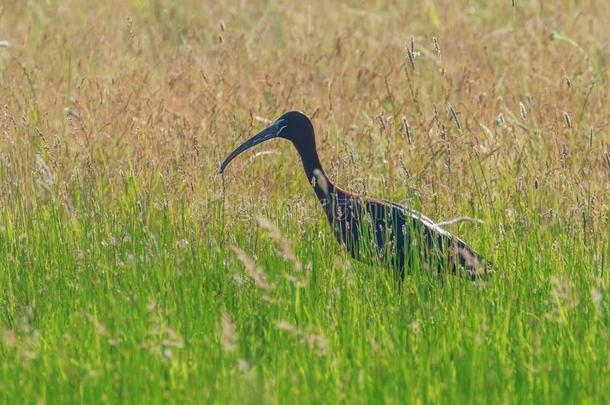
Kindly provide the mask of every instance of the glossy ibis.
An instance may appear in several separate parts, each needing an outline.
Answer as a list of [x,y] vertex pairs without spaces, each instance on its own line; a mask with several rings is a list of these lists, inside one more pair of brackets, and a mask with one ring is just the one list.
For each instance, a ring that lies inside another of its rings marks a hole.
[[243,143],[227,156],[220,166],[221,174],[236,156],[255,145],[274,138],[283,138],[292,142],[300,156],[306,175],[326,213],[328,220],[339,243],[349,251],[352,257],[370,264],[384,264],[396,270],[396,274],[402,279],[405,273],[416,266],[438,272],[444,270],[455,272],[461,271],[473,278],[487,271],[486,262],[463,241],[440,227],[427,217],[413,210],[393,203],[348,192],[334,185],[324,172],[317,153],[313,126],[309,118],[301,112],[292,111],[283,115],[269,126]]

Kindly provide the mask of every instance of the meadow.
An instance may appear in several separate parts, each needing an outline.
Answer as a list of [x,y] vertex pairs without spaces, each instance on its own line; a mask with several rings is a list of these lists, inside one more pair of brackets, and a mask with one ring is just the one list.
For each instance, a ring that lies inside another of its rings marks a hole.
[[[313,1],[279,3],[262,1],[78,0],[0,1],[0,403],[610,403],[610,221],[610,2],[602,0]],[[337,244],[291,145],[282,139],[267,143],[235,160],[221,177],[217,165],[233,148],[286,111],[298,109],[312,117],[321,159],[329,176],[349,190],[410,205],[439,222],[466,215],[482,222],[464,222],[448,227],[494,263],[494,276],[477,282],[449,274],[433,275],[415,268],[400,285],[388,270],[356,262]]]

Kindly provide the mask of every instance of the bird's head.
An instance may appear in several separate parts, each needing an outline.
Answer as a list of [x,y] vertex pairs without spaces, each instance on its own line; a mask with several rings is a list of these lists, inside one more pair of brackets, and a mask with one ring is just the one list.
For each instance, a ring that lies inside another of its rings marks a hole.
[[304,146],[315,146],[313,127],[309,118],[301,112],[296,111],[292,111],[284,114],[276,120],[269,126],[240,145],[224,159],[220,166],[220,172],[222,173],[228,164],[236,157],[243,152],[252,147],[265,141],[275,138],[283,138],[292,141],[298,148]]

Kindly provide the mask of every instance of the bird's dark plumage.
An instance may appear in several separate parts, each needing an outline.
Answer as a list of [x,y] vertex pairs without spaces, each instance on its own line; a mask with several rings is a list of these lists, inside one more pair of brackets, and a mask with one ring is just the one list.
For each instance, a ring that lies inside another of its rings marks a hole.
[[227,165],[239,154],[257,144],[273,138],[280,137],[291,141],[299,153],[306,175],[325,211],[328,220],[339,243],[344,246],[354,258],[372,264],[383,264],[395,269],[400,278],[413,267],[430,269],[434,271],[449,270],[454,273],[460,270],[472,277],[476,277],[486,271],[486,265],[483,259],[463,241],[435,224],[432,220],[417,212],[393,203],[351,193],[334,185],[326,175],[318,158],[313,127],[308,117],[300,112],[293,111],[283,115],[270,126],[246,141],[232,152],[221,164],[220,171],[223,172]]

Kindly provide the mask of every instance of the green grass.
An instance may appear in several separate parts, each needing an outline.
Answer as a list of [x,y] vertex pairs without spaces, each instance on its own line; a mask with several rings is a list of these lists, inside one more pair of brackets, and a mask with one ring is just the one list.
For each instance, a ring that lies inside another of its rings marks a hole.
[[[285,212],[268,212],[269,217],[283,218],[282,235],[300,235],[284,242],[297,254],[291,258],[257,222],[226,213],[223,221],[232,222],[230,236],[222,231],[222,208],[217,203],[203,222],[179,201],[152,198],[132,179],[128,178],[118,198],[111,200],[84,190],[71,210],[52,198],[29,207],[22,201],[2,209],[2,237],[0,245],[3,332],[0,375],[2,397],[11,402],[47,401],[58,402],[136,401],[141,402],[187,401],[276,402],[365,402],[390,401],[460,402],[472,399],[482,402],[607,402],[609,364],[607,283],[608,245],[561,233],[561,223],[554,228],[516,224],[502,236],[494,231],[493,222],[472,233],[473,243],[480,247],[487,240],[498,241],[493,258],[498,273],[487,282],[475,283],[455,276],[432,276],[415,272],[400,288],[387,271],[355,263],[336,247],[323,219],[299,225],[296,218],[288,219]],[[248,246],[269,287],[255,283],[236,255],[228,248],[232,244]],[[524,212],[525,219],[536,223],[535,218]]]
[[[152,0],[89,2],[74,0],[27,2],[6,0],[0,10],[0,58],[0,403],[551,403],[610,403],[610,279],[609,50],[610,5],[602,0],[525,2],[493,1],[331,3],[319,0],[286,4]],[[439,222],[467,214],[484,224],[463,223],[449,228],[494,263],[495,274],[481,283],[446,274],[435,276],[414,268],[400,285],[388,270],[355,262],[338,246],[290,145],[278,139],[234,160],[223,178],[217,173],[218,163],[237,144],[283,112],[298,108],[313,117],[322,163],[338,186],[413,206]],[[414,70],[404,47],[413,40]]]

